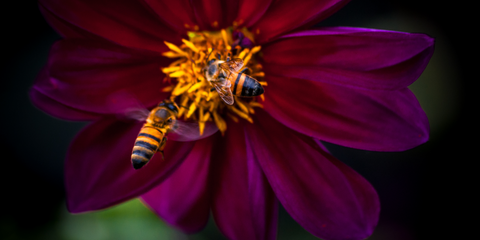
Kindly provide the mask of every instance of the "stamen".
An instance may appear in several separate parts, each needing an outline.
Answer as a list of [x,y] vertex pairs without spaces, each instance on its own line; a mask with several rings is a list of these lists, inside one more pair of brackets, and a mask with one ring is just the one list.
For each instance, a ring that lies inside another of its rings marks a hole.
[[231,118],[234,122],[238,123],[239,121],[239,119],[235,116],[229,113],[227,113],[227,116]]
[[[227,105],[223,99],[216,90],[210,91],[213,87],[212,77],[206,78],[205,73],[210,60],[227,62],[236,59],[243,59],[243,67],[239,69],[237,75],[242,69],[249,68],[245,73],[259,81],[260,85],[267,86],[261,66],[257,61],[254,55],[260,51],[260,46],[253,47],[253,35],[246,28],[235,30],[237,35],[241,35],[241,38],[234,40],[232,36],[232,27],[215,32],[188,32],[189,39],[182,39],[182,45],[177,46],[168,42],[164,42],[170,50],[162,55],[170,58],[180,58],[161,70],[167,77],[163,80],[173,84],[162,89],[163,92],[171,92],[171,100],[178,98],[179,108],[178,117],[188,121],[191,120],[198,121],[200,134],[204,131],[206,122],[214,122],[223,135],[228,127],[223,116],[227,116],[237,123],[240,117],[253,124],[251,114],[255,114],[254,107],[263,107],[263,105],[257,102],[257,97],[245,97],[235,96],[233,105]],[[242,39],[246,40],[248,44],[243,44]],[[233,82],[229,77],[227,81]],[[217,71],[223,71],[219,67]],[[199,27],[194,25],[194,29]]]
[[189,40],[182,39],[182,41],[184,44],[195,52],[199,52],[199,51],[192,42],[188,41]]
[[188,56],[188,54],[184,52],[179,48],[173,44],[172,44],[168,42],[164,41],[164,42],[167,46],[169,48],[173,51],[178,53],[179,54],[183,55]]
[[237,104],[242,111],[248,114],[249,113],[248,109],[241,101],[237,99]]
[[245,56],[249,51],[248,47],[247,49],[245,49],[240,53],[238,57],[242,59],[244,59]]
[[160,91],[165,92],[169,92],[173,90],[174,88],[174,86],[172,85],[168,85],[170,86],[165,87]]

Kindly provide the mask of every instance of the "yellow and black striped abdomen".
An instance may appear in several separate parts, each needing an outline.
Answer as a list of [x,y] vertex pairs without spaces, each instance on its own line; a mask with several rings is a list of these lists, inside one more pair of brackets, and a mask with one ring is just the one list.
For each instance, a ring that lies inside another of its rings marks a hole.
[[229,80],[231,83],[231,88],[233,95],[239,96],[248,97],[258,96],[264,93],[264,90],[260,83],[255,79],[244,73],[236,74],[238,73],[232,73],[229,78]]
[[144,166],[153,156],[159,148],[163,139],[164,135],[159,129],[143,126],[135,142],[131,157],[132,164],[135,169],[138,169]]

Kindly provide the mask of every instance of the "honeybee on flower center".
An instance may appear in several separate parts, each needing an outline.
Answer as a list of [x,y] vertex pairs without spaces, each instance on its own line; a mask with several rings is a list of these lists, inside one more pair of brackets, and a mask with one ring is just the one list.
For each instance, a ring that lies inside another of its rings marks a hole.
[[[171,98],[185,108],[180,109],[178,117],[188,120],[198,121],[201,133],[205,123],[213,122],[223,135],[227,129],[225,116],[238,123],[238,116],[253,124],[251,114],[255,113],[254,108],[263,106],[255,96],[264,101],[264,87],[268,85],[264,80],[258,81],[254,78],[265,76],[261,65],[256,58],[256,54],[260,52],[262,46],[254,46],[253,35],[245,28],[240,29],[229,28],[214,32],[207,31],[201,32],[188,32],[189,39],[182,39],[182,44],[178,45],[168,42],[164,42],[170,51],[163,53],[165,57],[178,59],[166,67],[161,69],[166,76],[163,81],[173,84],[162,88],[161,92],[171,92]],[[211,57],[212,53],[217,57]]]
[[227,61],[220,60],[219,55],[216,59],[212,59],[208,61],[205,73],[206,78],[209,82],[216,90],[223,101],[229,105],[233,105],[234,101],[233,95],[243,97],[251,97],[258,96],[264,93],[264,90],[261,84],[254,78],[244,73],[248,68],[244,67],[244,61],[240,58],[230,59],[229,55],[226,60]]

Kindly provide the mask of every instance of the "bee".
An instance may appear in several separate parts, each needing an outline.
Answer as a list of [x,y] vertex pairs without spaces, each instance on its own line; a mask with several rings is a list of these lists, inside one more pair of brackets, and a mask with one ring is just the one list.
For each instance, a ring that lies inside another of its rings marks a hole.
[[175,103],[169,100],[164,100],[149,112],[148,116],[136,140],[132,151],[131,160],[134,169],[139,169],[148,163],[155,153],[158,152],[161,154],[163,160],[163,152],[167,139],[166,134],[174,130],[179,109]]
[[212,59],[209,61],[205,70],[205,75],[208,80],[216,90],[223,101],[232,106],[234,102],[234,96],[249,97],[258,96],[264,93],[264,89],[258,81],[250,76],[244,73],[247,68],[241,70],[244,66],[243,60],[239,58],[231,59],[228,56],[226,61]]
[[178,119],[179,107],[176,103],[170,100],[164,100],[150,111],[139,101],[131,94],[123,91],[119,91],[109,96],[106,103],[110,109],[111,112],[116,114],[121,119],[127,119],[145,122],[139,132],[134,144],[131,156],[131,161],[133,168],[137,170],[146,165],[157,152],[164,157],[163,151],[167,141],[167,133],[170,140],[177,141],[192,141],[201,139],[209,136],[215,133],[218,129],[214,123],[208,122],[205,123],[203,134],[199,134],[199,124],[194,122],[185,122]]

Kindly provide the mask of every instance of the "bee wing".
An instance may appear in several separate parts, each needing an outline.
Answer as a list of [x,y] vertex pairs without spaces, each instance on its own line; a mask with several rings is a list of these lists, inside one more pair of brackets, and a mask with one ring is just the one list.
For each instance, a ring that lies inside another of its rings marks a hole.
[[230,61],[219,64],[220,68],[227,71],[227,72],[231,71],[235,72],[239,72],[240,70],[244,65],[243,60],[240,58],[236,58],[231,60]]
[[127,118],[139,121],[144,121],[148,118],[150,111],[149,113],[148,109],[142,108],[143,109],[137,108],[130,108],[126,110],[124,114]]
[[225,82],[227,83],[223,84],[219,83],[221,82],[212,82],[212,84],[215,88],[222,100],[229,105],[233,105],[234,101],[233,93],[231,91],[230,87],[231,83],[227,80]]
[[200,135],[199,128],[199,124],[195,122],[185,122],[177,119],[174,129],[172,129],[172,132],[168,133],[168,139],[175,141],[192,141],[201,139],[212,135],[218,131],[217,127],[214,123],[210,122],[206,122],[205,125],[204,131],[202,135]]
[[119,119],[131,119],[139,121],[145,121],[148,117],[150,111],[136,98],[131,94],[127,92],[123,91],[119,91],[112,94],[107,97],[106,103],[109,108],[111,113],[116,115]]

